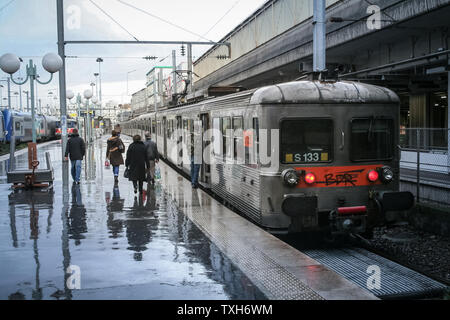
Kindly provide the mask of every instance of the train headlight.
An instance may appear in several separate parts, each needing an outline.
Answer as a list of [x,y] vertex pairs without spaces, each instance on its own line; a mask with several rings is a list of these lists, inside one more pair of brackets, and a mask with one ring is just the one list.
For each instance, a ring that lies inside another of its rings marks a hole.
[[387,183],[391,182],[393,180],[394,176],[393,170],[389,167],[385,166],[386,167],[381,168],[381,178],[382,182]]
[[296,170],[290,169],[288,169],[282,172],[282,179],[285,185],[292,187],[296,186],[299,182],[299,176]]

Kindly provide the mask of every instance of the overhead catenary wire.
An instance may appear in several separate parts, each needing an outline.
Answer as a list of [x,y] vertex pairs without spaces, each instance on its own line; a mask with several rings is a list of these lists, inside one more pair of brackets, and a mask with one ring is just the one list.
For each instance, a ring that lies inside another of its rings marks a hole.
[[237,0],[225,13],[222,17],[218,19],[218,20],[207,32],[202,35],[205,36],[211,31],[227,16],[241,1],[242,0]]
[[189,30],[183,27],[178,25],[158,16],[147,11],[125,2],[121,0],[116,0],[120,3],[148,15],[165,23],[182,30],[193,35],[213,43],[215,41],[210,40],[199,34]]
[[122,29],[126,32],[137,41],[140,41],[124,27],[110,15],[93,1],[94,0],[88,0],[104,14],[108,17],[114,22]]
[[10,1],[6,4],[0,8],[0,12],[1,12],[7,7],[15,1],[16,0],[12,0]]

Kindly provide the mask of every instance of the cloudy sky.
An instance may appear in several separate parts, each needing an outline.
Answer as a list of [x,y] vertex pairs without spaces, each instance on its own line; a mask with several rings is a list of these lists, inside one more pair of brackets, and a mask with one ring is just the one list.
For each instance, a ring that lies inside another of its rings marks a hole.
[[[134,40],[195,41],[218,41],[263,4],[267,0],[65,0],[65,40]],[[180,46],[154,45],[66,45],[66,55],[79,57],[66,59],[67,87],[77,93],[89,88],[89,84],[95,81],[94,73],[98,71],[97,57],[102,57],[102,85],[103,101],[113,100],[120,103],[129,101],[127,93],[127,72],[137,70],[129,74],[129,95],[145,86],[145,75],[154,65],[172,65],[171,52],[176,49],[178,62],[185,60],[180,53]],[[57,52],[56,0],[0,0],[0,55],[9,52],[14,53],[27,61],[31,58],[36,62],[42,80],[48,80],[48,75],[41,67],[42,56],[48,52]],[[47,86],[39,86],[38,93],[44,105],[53,101],[49,92],[57,93],[57,78]],[[200,56],[210,46],[194,46],[193,50],[194,58]],[[142,60],[143,56],[158,56],[156,61]],[[26,74],[24,63],[18,76]],[[0,69],[0,79],[5,79],[6,75]],[[2,97],[6,96],[6,88],[2,88]],[[28,85],[24,85],[21,90],[28,90]],[[14,86],[12,90],[17,93],[19,89]],[[13,98],[13,106],[19,99]],[[170,55],[166,60],[159,61]]]

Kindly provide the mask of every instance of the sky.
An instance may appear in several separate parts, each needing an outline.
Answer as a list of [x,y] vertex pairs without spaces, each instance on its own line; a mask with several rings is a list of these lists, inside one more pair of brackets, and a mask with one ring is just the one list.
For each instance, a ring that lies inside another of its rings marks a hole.
[[[266,2],[266,0],[64,0],[65,20],[65,40],[120,40],[175,41],[218,41]],[[181,57],[180,45],[66,45],[66,56],[79,57],[66,59],[66,88],[81,94],[95,82],[94,73],[99,72],[99,65],[96,61],[96,57],[102,57],[104,61],[101,65],[103,103],[112,100],[119,104],[129,102],[131,94],[145,87],[145,74],[156,65],[172,65],[171,52],[177,50],[177,63],[186,61],[186,57]],[[43,70],[41,63],[42,57],[49,52],[57,52],[56,0],[0,0],[0,56],[6,53],[14,53],[23,59],[22,68],[14,77],[25,76],[25,64],[31,58],[36,64],[41,81],[49,80],[49,74]],[[43,104],[57,105],[57,100],[51,97],[58,93],[58,76],[50,84],[38,87],[38,95]],[[193,46],[194,60],[211,47],[209,46]],[[157,56],[158,60],[148,61],[141,58],[147,56]],[[20,97],[13,94],[12,105],[18,103]],[[0,70],[0,79],[4,79],[8,76]],[[22,90],[29,90],[29,83],[22,86]],[[14,85],[11,92],[19,92],[19,88]],[[6,88],[2,88],[2,97],[6,97]],[[25,93],[21,99],[26,106]],[[6,82],[1,81],[0,85],[6,86]]]

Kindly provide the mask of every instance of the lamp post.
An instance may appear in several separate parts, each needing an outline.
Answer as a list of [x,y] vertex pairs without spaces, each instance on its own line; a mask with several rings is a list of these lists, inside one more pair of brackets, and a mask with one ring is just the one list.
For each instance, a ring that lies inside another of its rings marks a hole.
[[[49,53],[44,56],[42,60],[42,64],[45,70],[51,74],[50,79],[46,82],[42,82],[38,79],[36,70],[36,66],[30,58],[29,63],[26,69],[27,74],[23,82],[16,82],[12,75],[20,69],[20,61],[18,57],[13,54],[7,53],[0,57],[0,68],[6,73],[10,74],[10,79],[17,85],[21,85],[25,84],[29,79],[30,81],[31,109],[32,115],[32,119],[35,119],[35,104],[34,97],[35,91],[34,80],[43,85],[47,84],[51,82],[53,78],[53,74],[61,69],[63,62],[60,56],[53,53]],[[35,121],[32,121],[32,137],[34,144],[36,141],[36,125]]]
[[[93,133],[95,132],[93,132],[95,128],[92,126],[92,122],[94,118],[94,114],[91,118],[90,116],[90,124],[91,132],[91,136],[90,137],[92,143],[93,140]],[[93,113],[94,113],[98,102],[98,98],[94,96],[93,98],[92,96],[91,102],[93,103],[94,109]]]
[[98,86],[99,88],[98,83],[98,79],[99,73],[94,73],[94,74],[96,81],[96,96],[98,97],[99,95]]
[[89,103],[89,99],[91,99],[93,95],[92,91],[88,89],[84,91],[84,97],[86,100],[86,115],[85,128],[87,135],[87,139],[89,142],[90,144],[91,140],[91,123],[90,116]]
[[[70,100],[74,97],[74,95],[73,91],[69,90],[67,90],[66,93],[66,97],[70,104]],[[78,122],[78,113],[77,115],[77,124]]]
[[97,58],[96,62],[100,63],[99,64],[99,94],[98,98],[100,103],[100,117],[102,114],[102,98],[101,75],[101,64],[103,61],[103,59],[101,58]]

